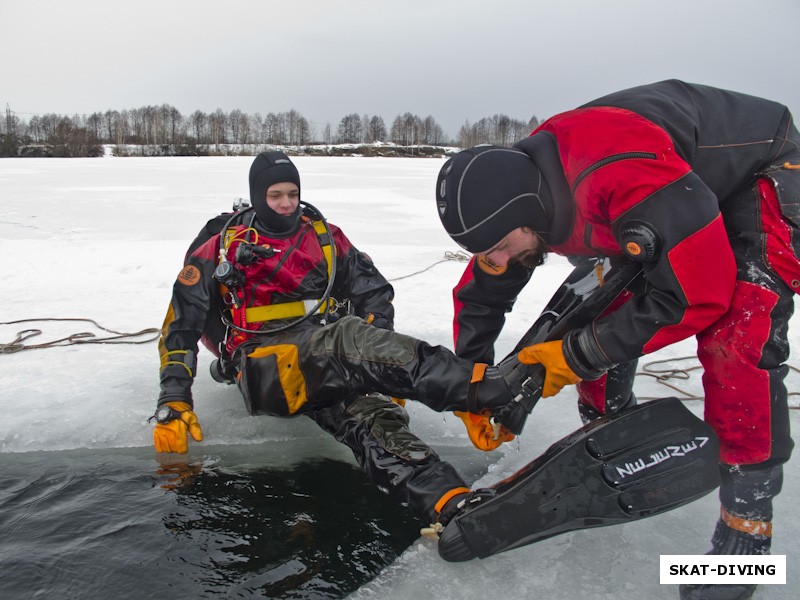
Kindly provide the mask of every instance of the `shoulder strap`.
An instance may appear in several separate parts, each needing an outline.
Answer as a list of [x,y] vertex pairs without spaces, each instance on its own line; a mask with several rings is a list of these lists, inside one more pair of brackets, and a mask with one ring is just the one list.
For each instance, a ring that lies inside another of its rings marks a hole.
[[332,277],[332,245],[334,242],[331,238],[325,225],[321,220],[311,221],[311,222],[323,251],[327,264],[328,277]]

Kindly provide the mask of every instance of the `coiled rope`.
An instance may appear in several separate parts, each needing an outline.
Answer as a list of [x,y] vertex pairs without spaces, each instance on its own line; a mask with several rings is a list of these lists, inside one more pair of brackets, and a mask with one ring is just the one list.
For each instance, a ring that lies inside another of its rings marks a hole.
[[[93,319],[83,318],[40,318],[38,319],[24,319],[6,322],[0,322],[0,325],[10,325],[39,322],[84,322],[93,324],[96,328],[114,335],[102,337],[98,337],[95,333],[89,331],[74,333],[62,338],[37,344],[24,343],[33,338],[43,334],[42,329],[25,329],[18,332],[15,339],[7,343],[0,343],[0,354],[10,354],[26,350],[40,349],[83,344],[143,344],[153,342],[159,338],[161,331],[157,328],[149,328],[136,332],[119,332],[103,326]],[[135,339],[143,336],[150,336],[145,339]]]
[[446,251],[443,258],[433,263],[424,269],[402,276],[389,279],[386,281],[393,282],[412,277],[423,273],[429,270],[439,264],[450,261],[463,262],[469,262],[470,256],[464,252],[460,251],[454,252],[450,251]]
[[[681,400],[704,400],[704,396],[698,396],[693,394],[670,382],[672,380],[677,380],[686,381],[690,379],[690,373],[694,371],[702,370],[702,365],[698,364],[684,368],[666,367],[668,368],[657,367],[657,365],[682,361],[697,360],[697,357],[692,355],[658,360],[647,362],[642,366],[642,370],[637,372],[635,376],[644,376],[654,378],[658,383],[667,387],[681,394]],[[796,373],[800,373],[800,369],[787,364],[788,369]],[[800,392],[787,391],[787,396],[800,396]],[[636,395],[642,400],[652,400],[659,397],[644,397]],[[790,408],[795,410],[800,409],[800,405],[796,406],[790,406]]]

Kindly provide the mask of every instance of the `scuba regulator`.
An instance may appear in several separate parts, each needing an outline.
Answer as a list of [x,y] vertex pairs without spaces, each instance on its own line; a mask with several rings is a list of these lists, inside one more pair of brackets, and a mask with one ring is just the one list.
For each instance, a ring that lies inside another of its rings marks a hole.
[[234,290],[242,288],[245,282],[245,278],[244,274],[234,263],[245,266],[251,265],[260,259],[270,258],[278,251],[268,246],[262,246],[246,242],[241,242],[237,248],[233,263],[227,260],[227,256],[221,252],[220,255],[220,261],[214,271],[213,276],[218,282],[226,287],[230,290]]

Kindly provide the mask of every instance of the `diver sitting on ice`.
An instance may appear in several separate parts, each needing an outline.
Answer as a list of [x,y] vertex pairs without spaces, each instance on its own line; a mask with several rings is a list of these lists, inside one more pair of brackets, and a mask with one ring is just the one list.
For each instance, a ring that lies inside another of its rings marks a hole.
[[351,449],[368,478],[428,523],[444,521],[470,490],[456,470],[409,430],[407,412],[394,398],[412,398],[437,411],[459,411],[475,444],[487,451],[514,437],[507,429],[491,425],[488,419],[500,408],[512,402],[512,394],[496,368],[458,358],[448,350],[393,331],[393,289],[366,254],[356,249],[340,229],[327,223],[318,210],[300,200],[300,176],[294,164],[282,152],[265,152],[256,157],[249,172],[251,207],[212,219],[190,248],[174,287],[160,342],[161,370],[154,436],[156,451],[187,453],[187,432],[198,442],[203,435],[193,408],[191,389],[196,372],[198,343],[200,339],[218,358],[211,366],[214,379],[238,383],[250,414],[286,417],[305,415]]

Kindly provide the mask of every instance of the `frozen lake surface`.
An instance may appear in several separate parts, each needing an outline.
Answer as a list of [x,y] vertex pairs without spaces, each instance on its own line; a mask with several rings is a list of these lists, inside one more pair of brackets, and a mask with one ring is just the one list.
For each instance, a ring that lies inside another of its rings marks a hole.
[[[193,394],[206,442],[193,445],[184,467],[158,465],[152,447],[150,417],[158,391],[158,356],[155,342],[138,345],[84,345],[0,354],[0,598],[22,598],[57,594],[74,598],[217,597],[334,597],[448,600],[467,597],[640,599],[677,598],[677,587],[658,584],[659,555],[705,553],[719,508],[714,494],[667,514],[622,526],[571,533],[488,559],[462,564],[444,563],[430,542],[417,537],[415,519],[375,491],[359,474],[349,453],[304,419],[249,418],[237,390],[214,383],[207,371],[210,355],[203,350]],[[131,332],[160,327],[187,244],[210,217],[228,210],[235,197],[246,197],[250,157],[210,158],[0,159],[0,319],[90,318],[116,331]],[[451,347],[452,290],[466,263],[444,257],[459,250],[444,233],[436,216],[433,190],[441,159],[299,158],[303,199],[320,208],[395,283],[396,330]],[[473,449],[459,420],[409,402],[413,429],[480,486],[508,476],[579,425],[574,391],[569,390],[540,402],[519,439],[488,455]],[[773,553],[787,555],[788,585],[760,587],[755,598],[790,599],[799,585],[800,524],[793,501],[800,496],[800,474],[796,457],[788,464],[784,490],[776,503]],[[511,349],[570,270],[565,260],[553,256],[523,292],[496,347],[500,357]],[[106,335],[83,321],[0,325],[0,343],[9,343],[21,329],[38,328],[45,332],[26,343],[41,343],[85,331]],[[650,356],[678,369],[695,365],[693,339]],[[649,377],[639,377],[634,390],[640,398],[680,395]],[[791,323],[792,366],[800,366],[800,326],[796,317]],[[688,380],[672,382],[691,394],[702,394],[698,371],[692,371]],[[790,374],[789,391],[800,392],[800,375]],[[792,411],[793,431],[800,431],[800,412]],[[691,409],[701,415],[702,403],[690,400]]]

